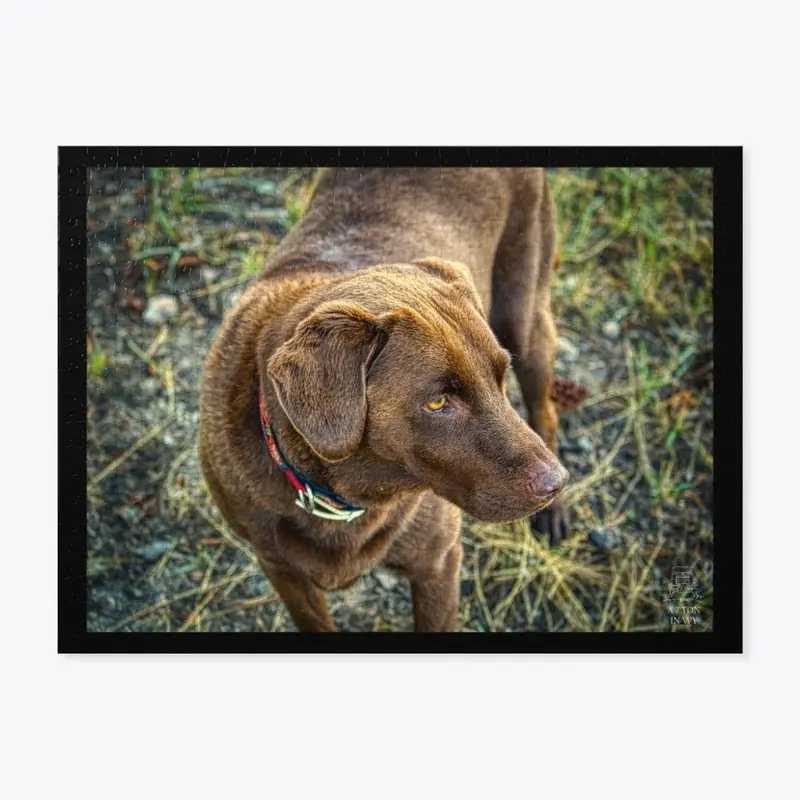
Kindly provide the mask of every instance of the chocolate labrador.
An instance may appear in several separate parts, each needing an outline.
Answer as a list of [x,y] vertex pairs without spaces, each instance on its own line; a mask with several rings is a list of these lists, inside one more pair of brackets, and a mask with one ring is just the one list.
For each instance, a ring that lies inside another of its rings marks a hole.
[[[502,522],[536,515],[536,528],[557,541],[568,532],[567,516],[557,498],[569,476],[556,457],[557,412],[549,396],[557,337],[550,309],[550,281],[557,264],[553,205],[543,169],[331,169],[321,172],[305,216],[286,237],[223,324],[206,362],[201,397],[199,455],[211,496],[234,532],[253,546],[266,575],[282,599],[300,631],[335,631],[323,592],[347,586],[377,564],[396,570],[411,581],[415,631],[458,630],[461,509],[479,520]],[[503,381],[510,365],[517,374],[527,408],[529,425],[510,407]]]

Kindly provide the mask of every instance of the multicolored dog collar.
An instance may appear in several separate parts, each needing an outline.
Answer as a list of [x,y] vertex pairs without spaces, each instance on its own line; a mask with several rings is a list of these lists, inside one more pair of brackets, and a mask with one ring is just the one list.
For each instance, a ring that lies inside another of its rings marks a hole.
[[273,460],[284,473],[299,495],[295,501],[296,505],[308,513],[321,518],[350,522],[362,515],[367,509],[349,503],[342,498],[318,486],[309,478],[296,470],[286,461],[281,453],[266,410],[263,392],[259,390],[259,407],[262,430],[268,449]]

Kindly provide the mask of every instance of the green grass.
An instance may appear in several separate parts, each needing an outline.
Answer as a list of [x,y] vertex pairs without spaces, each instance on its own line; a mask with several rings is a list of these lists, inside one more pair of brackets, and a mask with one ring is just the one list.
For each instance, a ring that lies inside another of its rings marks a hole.
[[110,366],[110,359],[107,353],[90,337],[87,340],[87,377],[90,382],[102,383],[106,368]]

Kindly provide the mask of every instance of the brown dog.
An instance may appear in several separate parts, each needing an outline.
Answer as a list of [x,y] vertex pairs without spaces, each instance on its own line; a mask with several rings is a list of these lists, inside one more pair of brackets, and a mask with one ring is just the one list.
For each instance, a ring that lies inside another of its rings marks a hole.
[[[550,311],[550,281],[556,262],[554,211],[543,169],[334,169],[323,171],[304,219],[296,225],[226,320],[206,362],[201,401],[199,450],[202,468],[215,502],[234,531],[250,543],[300,631],[335,631],[323,591],[343,587],[377,564],[398,570],[411,580],[416,631],[458,630],[461,508],[482,521],[509,521],[538,513],[536,527],[557,540],[567,532],[567,519],[556,498],[569,477],[555,456],[557,415],[549,396],[557,337]],[[504,393],[504,374],[513,363],[528,408],[530,427],[513,410]]]

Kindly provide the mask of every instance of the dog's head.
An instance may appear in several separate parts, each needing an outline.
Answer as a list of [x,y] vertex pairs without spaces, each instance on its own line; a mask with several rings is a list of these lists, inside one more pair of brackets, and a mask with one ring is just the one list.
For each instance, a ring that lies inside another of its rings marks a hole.
[[434,259],[424,259],[411,265],[393,265],[364,271],[337,289],[298,325],[293,336],[270,357],[267,370],[286,415],[314,452],[325,461],[342,461],[363,452],[398,466],[420,486],[428,487],[477,518],[490,521],[508,521],[532,514],[549,504],[562,489],[569,476],[556,457],[510,406],[504,390],[504,378],[511,361],[509,353],[500,347],[484,317],[468,271],[461,265]]

